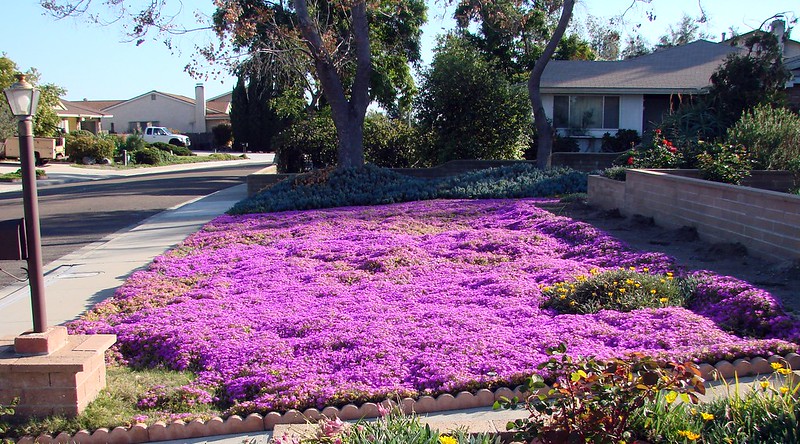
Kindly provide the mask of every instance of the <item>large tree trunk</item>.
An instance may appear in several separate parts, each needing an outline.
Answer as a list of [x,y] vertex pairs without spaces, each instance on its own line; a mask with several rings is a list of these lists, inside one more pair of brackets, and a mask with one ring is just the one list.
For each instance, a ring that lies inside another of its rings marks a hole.
[[319,79],[325,96],[331,107],[332,115],[339,139],[338,154],[339,167],[358,166],[364,164],[363,125],[369,100],[369,79],[371,67],[369,32],[365,0],[357,2],[351,7],[351,11],[356,60],[356,72],[348,101],[341,79],[309,14],[306,0],[294,0],[300,30],[312,54]]
[[561,16],[552,36],[541,55],[537,60],[531,73],[528,83],[528,89],[536,127],[538,144],[537,157],[537,166],[542,169],[549,168],[551,163],[553,140],[553,129],[547,120],[547,116],[543,105],[540,90],[541,77],[547,64],[554,53],[565,32],[571,18],[574,6],[576,0],[565,0]]

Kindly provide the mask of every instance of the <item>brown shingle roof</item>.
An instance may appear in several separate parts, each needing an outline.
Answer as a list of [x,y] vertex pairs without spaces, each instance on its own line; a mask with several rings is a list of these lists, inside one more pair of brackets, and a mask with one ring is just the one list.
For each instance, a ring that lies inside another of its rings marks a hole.
[[74,102],[61,99],[61,103],[64,108],[57,110],[57,115],[64,117],[70,116],[77,117],[111,117],[111,115],[103,112],[87,103],[88,102]]
[[541,87],[543,93],[595,92],[600,93],[699,93],[710,85],[710,77],[728,55],[742,49],[723,44],[718,44],[703,40],[699,40],[688,44],[662,50],[646,55],[622,61],[562,61],[554,60],[549,62],[542,76]]
[[116,105],[120,103],[124,102],[124,100],[85,100],[78,102],[71,102],[74,103],[79,103],[83,106],[88,108],[102,111],[109,107]]

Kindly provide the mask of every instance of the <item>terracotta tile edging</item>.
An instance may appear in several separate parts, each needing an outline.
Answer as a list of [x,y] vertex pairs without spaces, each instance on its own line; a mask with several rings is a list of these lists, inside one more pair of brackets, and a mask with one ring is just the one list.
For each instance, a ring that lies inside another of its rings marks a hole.
[[[207,421],[195,420],[189,422],[175,421],[171,423],[157,422],[150,426],[138,423],[129,428],[117,427],[112,430],[101,428],[91,433],[83,429],[72,436],[62,432],[56,436],[42,435],[36,438],[25,436],[19,439],[16,443],[55,442],[111,442],[140,443],[223,435],[272,431],[277,424],[304,424],[324,417],[337,417],[344,420],[353,420],[379,417],[380,407],[387,408],[398,405],[404,413],[414,412],[420,414],[453,410],[460,410],[491,406],[494,402],[502,397],[512,398],[516,396],[522,398],[521,386],[514,389],[503,387],[495,390],[481,389],[474,393],[463,391],[456,394],[443,394],[436,397],[422,396],[418,399],[404,398],[398,401],[387,400],[377,403],[368,402],[358,406],[351,404],[340,407],[327,407],[321,410],[310,408],[304,411],[290,410],[283,414],[272,412],[266,414],[252,413],[243,418],[235,414],[225,419],[215,417]],[[705,363],[697,365],[705,381],[721,378],[732,379],[736,375],[740,377],[773,374],[772,362],[786,363],[793,369],[800,369],[800,354],[791,352],[784,356],[774,355],[767,358],[760,357],[737,359],[732,363],[724,359],[713,365]]]

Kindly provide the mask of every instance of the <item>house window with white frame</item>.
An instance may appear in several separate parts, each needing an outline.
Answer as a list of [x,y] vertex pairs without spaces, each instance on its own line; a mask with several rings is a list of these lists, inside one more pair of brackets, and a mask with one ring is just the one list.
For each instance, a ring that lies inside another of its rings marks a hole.
[[553,122],[554,127],[558,129],[582,130],[593,129],[619,129],[620,96],[577,96],[555,95],[554,99]]

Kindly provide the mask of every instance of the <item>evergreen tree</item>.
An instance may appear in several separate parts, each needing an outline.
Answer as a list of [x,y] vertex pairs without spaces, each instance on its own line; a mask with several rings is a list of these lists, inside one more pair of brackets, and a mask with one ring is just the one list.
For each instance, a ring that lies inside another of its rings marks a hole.
[[230,117],[234,141],[234,149],[238,151],[242,149],[243,144],[247,143],[249,145],[250,141],[249,126],[249,120],[248,116],[249,112],[247,93],[245,86],[245,76],[241,71],[237,77],[237,82],[232,92]]

